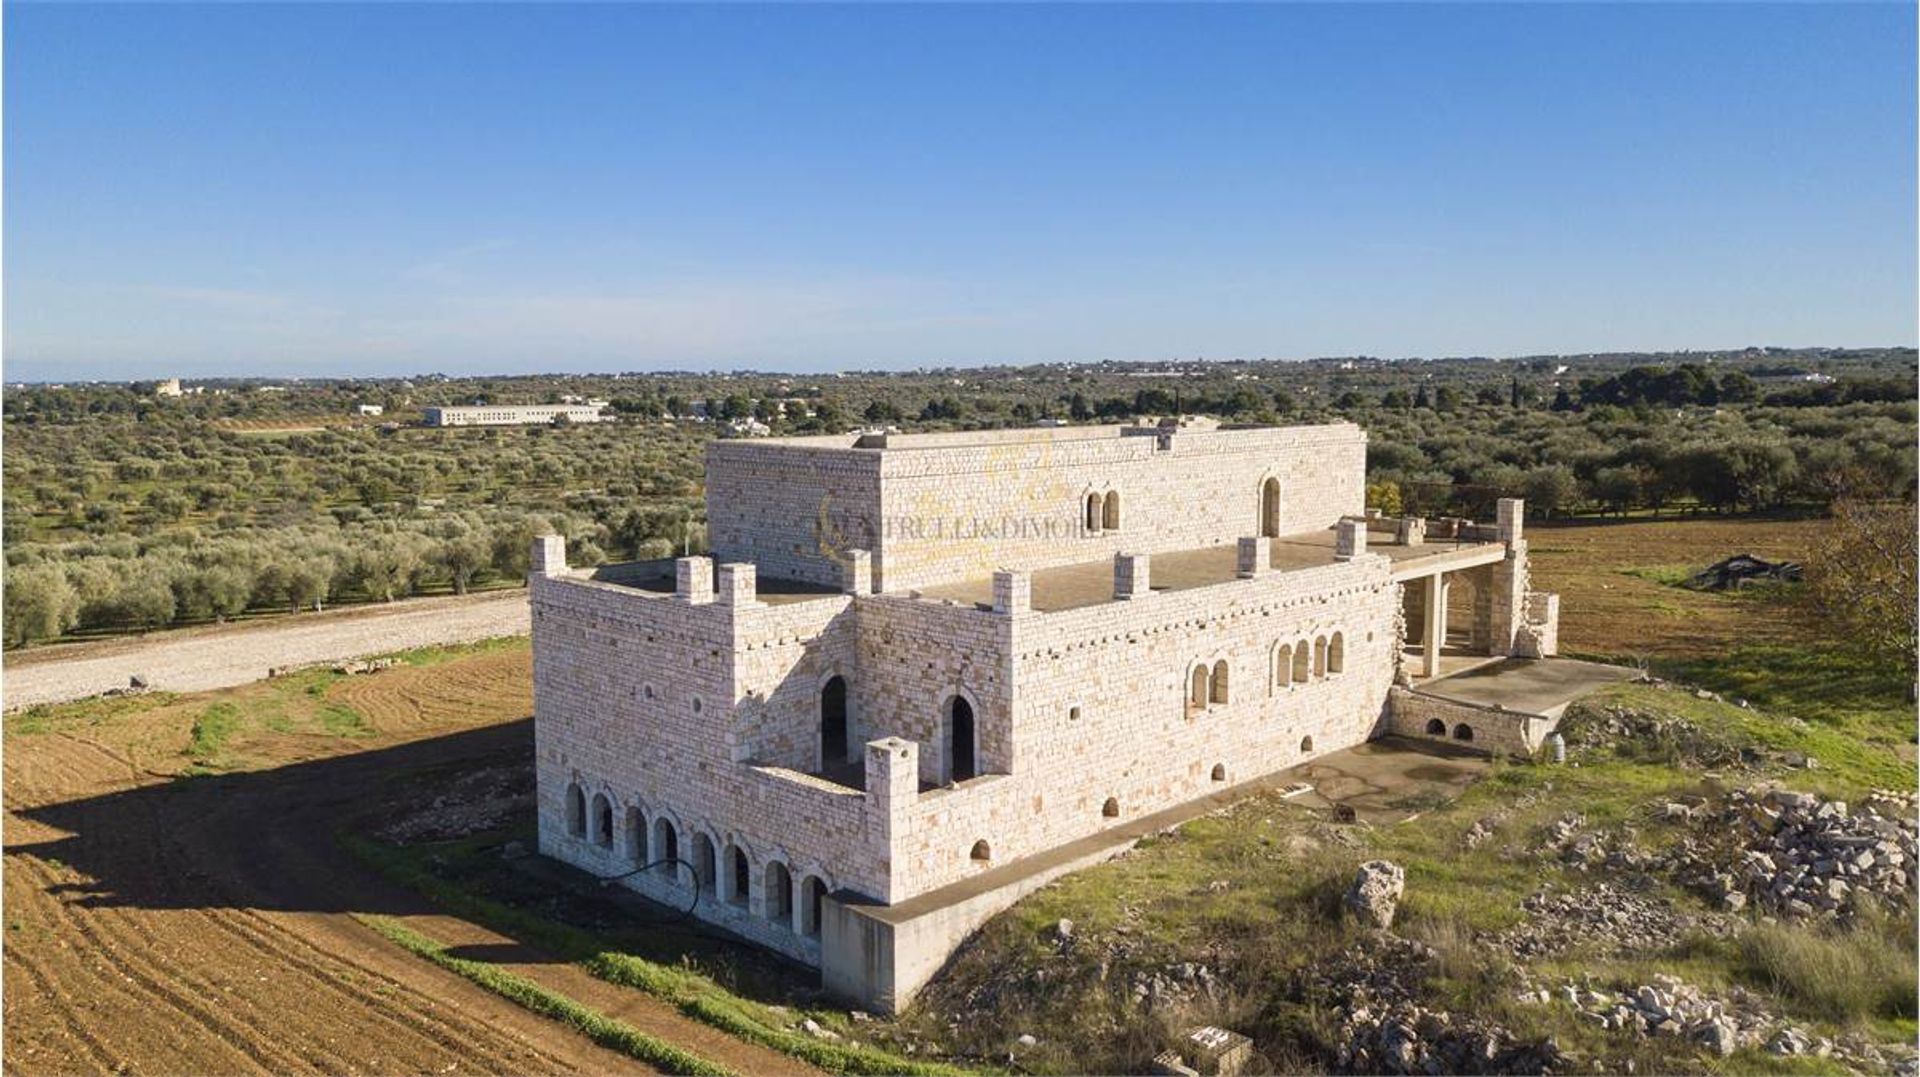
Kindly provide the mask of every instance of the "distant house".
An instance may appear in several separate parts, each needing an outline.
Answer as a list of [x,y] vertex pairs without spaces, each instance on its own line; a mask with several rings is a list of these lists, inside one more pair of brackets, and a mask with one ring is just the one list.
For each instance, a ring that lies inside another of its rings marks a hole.
[[375,417],[383,415],[384,409],[383,405],[362,403],[356,405],[356,414],[363,416],[371,416]]
[[562,417],[570,423],[596,423],[610,420],[600,407],[583,405],[472,405],[466,406],[431,407],[423,410],[425,425],[438,427],[528,425],[550,424]]
[[765,437],[771,434],[771,427],[767,424],[751,417],[743,417],[730,420],[728,424],[728,429],[737,436],[756,437]]
[[155,387],[155,395],[159,397],[181,397],[184,393],[179,379],[174,378],[162,381]]

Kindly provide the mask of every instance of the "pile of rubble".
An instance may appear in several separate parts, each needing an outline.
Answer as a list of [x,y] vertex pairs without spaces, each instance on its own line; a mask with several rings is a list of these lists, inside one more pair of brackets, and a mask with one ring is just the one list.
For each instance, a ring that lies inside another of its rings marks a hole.
[[1527,982],[1517,997],[1527,1003],[1567,1005],[1607,1030],[1627,1032],[1648,1038],[1667,1037],[1688,1042],[1722,1058],[1744,1048],[1758,1048],[1777,1056],[1807,1056],[1831,1058],[1855,1072],[1911,1072],[1915,1061],[1911,1053],[1890,1055],[1866,1037],[1850,1035],[1838,1041],[1810,1034],[1768,1009],[1764,998],[1737,986],[1723,996],[1713,996],[1670,975],[1654,974],[1651,983],[1610,990],[1566,981],[1554,990]]
[[1912,794],[1876,792],[1855,812],[1843,801],[1776,789],[1765,791],[1733,791],[1716,809],[1703,805],[1690,813],[1704,834],[1684,838],[1663,860],[1677,879],[1733,911],[1752,904],[1790,919],[1853,915],[1867,900],[1895,906],[1911,901],[1916,883],[1916,826]]
[[[1637,758],[1659,758],[1678,763],[1683,762],[1706,768],[1730,768],[1763,762],[1765,757],[1748,746],[1741,745],[1680,715],[1659,711],[1643,710],[1627,704],[1580,701],[1569,707],[1557,729],[1574,754],[1614,754]],[[1707,698],[1719,699],[1708,692]]]
[[471,772],[454,781],[444,792],[380,830],[376,836],[387,843],[404,845],[451,840],[503,828],[517,817],[532,818],[536,798],[531,769],[520,766],[500,766]]
[[1677,909],[1671,899],[1634,893],[1603,882],[1560,894],[1537,892],[1522,902],[1528,917],[1527,922],[1491,937],[1490,941],[1518,958],[1549,956],[1583,943],[1614,951],[1649,951],[1669,947],[1674,940],[1698,932],[1726,938],[1738,931],[1737,919],[1726,915],[1698,915]]
[[1519,996],[1522,1001],[1546,1004],[1558,1000],[1576,1008],[1605,1029],[1631,1031],[1646,1036],[1663,1036],[1683,1038],[1723,1057],[1740,1048],[1764,1042],[1779,1020],[1757,997],[1739,987],[1723,998],[1708,997],[1697,988],[1668,975],[1656,974],[1652,983],[1615,992],[1565,982],[1557,992],[1528,985]]
[[1553,1040],[1523,1041],[1489,1019],[1427,1008],[1414,1001],[1412,986],[1426,977],[1437,955],[1431,948],[1417,941],[1383,933],[1316,970],[1308,988],[1343,1009],[1336,1060],[1340,1072],[1390,1074],[1467,1073],[1496,1074],[1539,1074],[1557,1067],[1563,1057]]

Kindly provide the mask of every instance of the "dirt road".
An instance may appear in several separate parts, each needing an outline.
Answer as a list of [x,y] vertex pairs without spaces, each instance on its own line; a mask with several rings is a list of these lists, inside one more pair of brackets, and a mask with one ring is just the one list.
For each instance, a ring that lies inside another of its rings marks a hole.
[[5,710],[81,698],[128,686],[129,675],[141,674],[153,688],[172,691],[198,691],[246,683],[264,677],[268,669],[360,657],[423,646],[523,634],[530,630],[526,592],[516,589],[467,596],[410,600],[390,605],[362,606],[259,622],[245,622],[132,637],[31,649],[6,656],[1,684]]
[[[415,894],[387,883],[339,849],[334,832],[421,769],[529,765],[532,748],[524,689],[476,706],[455,726],[398,706],[370,740],[267,734],[249,749],[283,765],[210,777],[167,781],[162,768],[178,766],[180,730],[155,734],[178,708],[56,731],[5,736],[5,1071],[9,1073],[634,1073],[647,1069],[407,953],[354,920],[355,912],[389,915],[467,955],[495,961],[646,1031],[744,1073],[797,1073],[808,1069],[790,1058],[730,1038],[643,994],[603,983],[482,928],[440,913]],[[363,679],[405,692],[416,670],[394,670]],[[490,674],[501,657],[470,659]]]

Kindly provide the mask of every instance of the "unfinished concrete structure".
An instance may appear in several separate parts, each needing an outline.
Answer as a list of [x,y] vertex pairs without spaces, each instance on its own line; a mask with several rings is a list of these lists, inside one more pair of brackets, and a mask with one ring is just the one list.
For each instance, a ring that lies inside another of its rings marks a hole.
[[684,905],[697,889],[696,915],[820,969],[828,986],[873,1008],[902,1007],[961,939],[989,915],[1054,876],[1104,855],[1101,833],[1386,732],[1390,689],[1478,656],[1552,652],[1554,598],[1529,591],[1519,501],[1502,501],[1495,524],[1369,519],[1364,508],[1365,433],[1351,424],[1239,428],[1171,422],[1154,425],[711,442],[706,461],[712,557],[569,570],[559,538],[538,540],[531,579],[541,851],[656,898]]

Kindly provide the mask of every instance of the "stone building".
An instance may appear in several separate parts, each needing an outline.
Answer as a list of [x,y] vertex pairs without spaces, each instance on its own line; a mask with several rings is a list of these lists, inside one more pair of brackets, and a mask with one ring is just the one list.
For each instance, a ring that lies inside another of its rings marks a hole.
[[469,405],[430,407],[422,409],[424,425],[435,427],[531,425],[547,424],[563,419],[573,424],[611,421],[603,407],[598,405],[561,404],[557,405]]
[[879,434],[710,442],[706,496],[714,557],[569,570],[560,538],[538,540],[531,577],[541,851],[659,899],[821,970],[827,986],[875,1008],[902,1007],[968,931],[1026,891],[1092,858],[1102,832],[1385,732],[1390,690],[1470,657],[1551,652],[1556,609],[1550,597],[1529,592],[1519,501],[1503,501],[1495,524],[1370,518],[1364,510],[1365,433],[1351,424],[1258,428],[1172,423],[921,435]]

